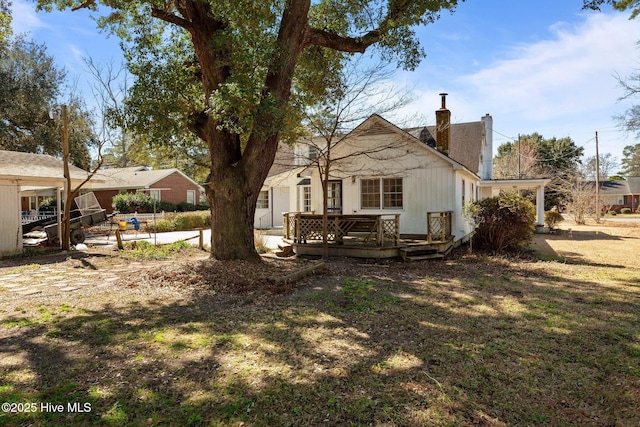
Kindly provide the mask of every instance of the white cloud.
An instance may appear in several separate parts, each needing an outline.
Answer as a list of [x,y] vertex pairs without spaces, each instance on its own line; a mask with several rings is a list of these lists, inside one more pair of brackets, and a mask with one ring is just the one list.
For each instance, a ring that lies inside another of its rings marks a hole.
[[47,25],[38,17],[32,4],[24,1],[14,0],[12,6],[12,28],[15,34],[28,33],[41,28],[47,28]]
[[574,26],[561,22],[550,28],[552,38],[526,45],[515,46],[511,53],[511,57],[497,62],[482,70],[471,75],[461,77],[460,81],[468,93],[475,93],[490,105],[500,106],[501,110],[521,114],[523,118],[538,120],[553,118],[563,114],[580,114],[614,104],[619,96],[615,74],[626,74],[635,63],[633,58],[637,58],[636,41],[640,36],[640,24],[636,21],[630,21],[624,14],[591,14],[582,22]]
[[[536,40],[530,43],[514,44],[508,40],[495,41],[490,53],[505,52],[502,59],[481,65],[473,71],[460,74],[446,62],[426,67],[418,77],[421,87],[415,92],[417,100],[406,112],[420,110],[433,120],[433,111],[440,107],[438,92],[449,92],[448,106],[452,112],[452,122],[476,121],[487,112],[494,116],[494,147],[513,139],[520,133],[538,132],[547,137],[570,137],[580,146],[585,145],[585,154],[592,155],[595,149],[594,138],[595,131],[601,131],[601,152],[610,152],[620,159],[623,146],[633,143],[633,135],[626,135],[619,130],[613,116],[622,113],[630,106],[632,101],[618,102],[622,93],[615,76],[627,76],[640,68],[640,49],[637,44],[640,37],[640,18],[629,21],[628,15],[617,13],[595,13],[577,16],[574,23],[560,22],[548,28],[546,36],[535,35]],[[466,64],[472,62],[463,52],[454,52],[448,60]],[[471,52],[474,58],[482,59],[478,52]],[[449,74],[441,73],[445,69]]]

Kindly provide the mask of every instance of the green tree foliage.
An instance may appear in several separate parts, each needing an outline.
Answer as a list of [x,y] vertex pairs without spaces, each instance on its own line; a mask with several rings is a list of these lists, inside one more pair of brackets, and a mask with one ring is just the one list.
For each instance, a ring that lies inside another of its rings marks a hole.
[[296,1],[198,0],[167,1],[89,0],[81,4],[64,0],[37,0],[39,7],[44,9],[73,7],[108,10],[99,16],[98,24],[118,35],[124,43],[132,74],[137,77],[128,103],[132,124],[151,133],[154,141],[174,142],[189,131],[199,139],[208,152],[209,174],[204,187],[212,210],[212,256],[219,259],[259,259],[254,247],[253,222],[258,195],[273,161],[280,137],[295,127],[302,106],[323,93],[333,75],[340,72],[340,59],[348,55],[364,52],[373,46],[384,60],[397,62],[406,69],[414,69],[425,54],[415,36],[414,27],[434,22],[442,11],[454,9],[459,0],[417,1],[381,0],[377,1],[345,0]]
[[623,158],[621,162],[623,167],[622,174],[625,176],[634,176],[632,177],[640,176],[640,143],[636,144],[627,146],[623,148]]
[[65,73],[56,67],[51,56],[47,54],[45,46],[37,44],[21,36],[7,42],[0,60],[0,147],[9,150],[51,154],[58,154],[61,149],[49,116],[49,110],[60,93],[59,82],[65,79]]
[[[47,54],[45,46],[28,40],[23,37],[17,37],[7,42],[2,48],[2,55],[0,59],[0,148],[7,150],[47,154],[57,156],[62,152],[60,129],[62,125],[60,116],[56,116],[52,119],[49,115],[58,109],[57,100],[61,93],[61,86],[65,78],[65,72],[55,66],[53,58]],[[89,166],[89,147],[96,143],[91,127],[92,123],[88,110],[81,99],[72,96],[68,99],[69,121],[70,162],[86,170]]]
[[474,236],[474,246],[480,249],[495,253],[517,250],[530,241],[536,217],[535,207],[531,202],[512,193],[484,199],[473,204],[474,206],[466,209],[472,220],[477,226]]
[[497,155],[494,159],[494,177],[497,179],[518,179],[539,178],[542,174],[537,143],[540,135],[534,134],[531,136],[520,137],[518,141],[508,142],[499,146]]
[[631,10],[631,19],[636,18],[640,12],[640,0],[584,0],[584,4],[583,9],[600,10],[600,7],[604,4],[608,4],[613,6],[613,8],[620,11]]
[[550,229],[554,229],[556,225],[563,221],[563,216],[556,210],[549,210],[551,211],[546,211],[544,215],[544,221],[546,226]]
[[6,0],[0,0],[0,46],[6,42],[11,34],[12,34],[11,25],[12,20],[10,8],[10,2]]
[[[578,146],[568,137],[546,139],[537,132],[530,135],[524,135],[520,137],[520,155],[521,173],[520,178],[551,178],[551,182],[545,187],[545,204],[547,211],[554,206],[565,206],[571,195],[571,189],[576,179],[580,174],[581,159],[584,149]],[[517,172],[518,155],[517,142],[503,144],[498,147],[498,153],[494,160],[496,167],[496,178],[512,179],[517,178]]]
[[[93,118],[83,99],[72,95],[65,102],[68,108],[69,148],[70,162],[75,165],[85,170],[89,170],[91,161],[90,149],[97,148],[100,143],[95,135]],[[57,131],[56,136],[60,135],[60,129],[62,125],[60,118],[55,118],[54,123]],[[56,146],[61,144],[58,141]]]
[[144,213],[153,212],[153,199],[148,195],[141,192],[134,193],[129,193],[119,194],[113,197],[112,204],[113,208],[120,213]]
[[630,176],[635,177],[640,176],[640,143],[636,144],[627,146],[623,148],[623,157],[621,163],[622,167],[621,174],[624,176]]

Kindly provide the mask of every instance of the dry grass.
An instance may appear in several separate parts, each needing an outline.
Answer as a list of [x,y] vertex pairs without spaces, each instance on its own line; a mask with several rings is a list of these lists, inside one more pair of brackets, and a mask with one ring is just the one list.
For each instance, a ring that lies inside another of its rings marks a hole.
[[[66,300],[34,299],[13,302],[0,313],[0,402],[91,402],[90,414],[0,414],[0,425],[72,425],[353,426],[565,425],[586,426],[638,426],[640,421],[640,228],[629,227],[574,227],[565,223],[561,235],[535,236],[535,258],[491,258],[459,252],[452,260],[409,264],[333,261],[326,275],[309,278],[284,294],[265,293],[257,285],[266,270],[274,273],[288,267],[272,263],[263,268],[239,263],[225,277],[244,276],[242,292],[232,292],[217,263],[167,265],[143,274],[132,292],[134,277],[120,282],[104,294],[87,299],[70,294]],[[164,291],[152,298],[154,287]]]

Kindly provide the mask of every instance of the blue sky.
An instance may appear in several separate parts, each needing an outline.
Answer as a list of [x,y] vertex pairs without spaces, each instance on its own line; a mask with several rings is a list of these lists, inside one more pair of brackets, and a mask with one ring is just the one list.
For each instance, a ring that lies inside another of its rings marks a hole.
[[[548,138],[569,136],[590,155],[595,154],[595,131],[599,133],[600,153],[610,153],[620,160],[624,145],[636,144],[635,135],[626,135],[618,129],[613,116],[622,113],[631,105],[629,101],[618,102],[622,92],[614,75],[626,76],[640,68],[640,18],[630,22],[627,14],[604,9],[601,13],[581,10],[583,0],[467,0],[452,14],[445,12],[437,23],[419,29],[418,34],[428,56],[414,72],[398,72],[395,84],[411,87],[416,100],[403,110],[407,115],[418,113],[423,115],[427,124],[434,124],[434,112],[440,105],[439,92],[449,93],[447,104],[454,122],[476,121],[488,112],[494,118],[494,148],[523,134],[537,132]],[[37,42],[44,42],[59,66],[65,67],[72,79],[77,79],[80,88],[86,87],[91,78],[85,71],[82,56],[89,56],[98,61],[122,61],[117,39],[97,32],[94,23],[85,11],[75,12],[35,13],[33,4],[24,0],[13,0],[14,32],[28,32]]]

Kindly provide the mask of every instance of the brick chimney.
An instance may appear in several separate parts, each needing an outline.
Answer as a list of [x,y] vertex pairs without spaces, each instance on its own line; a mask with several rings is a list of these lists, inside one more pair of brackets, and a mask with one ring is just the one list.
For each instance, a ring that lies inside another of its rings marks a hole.
[[447,93],[440,93],[441,99],[441,108],[436,111],[436,149],[448,156],[451,130],[451,112],[446,107],[446,99]]

